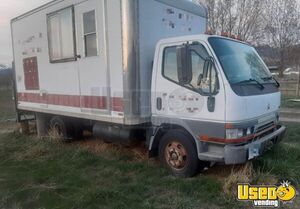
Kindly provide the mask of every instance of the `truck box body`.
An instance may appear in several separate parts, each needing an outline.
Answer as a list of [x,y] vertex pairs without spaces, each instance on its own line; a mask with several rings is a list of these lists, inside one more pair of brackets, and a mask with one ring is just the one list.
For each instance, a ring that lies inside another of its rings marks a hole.
[[18,105],[18,109],[22,110],[59,115],[129,125],[133,125],[150,122],[151,114],[151,86],[152,68],[156,44],[160,39],[185,35],[202,34],[206,28],[206,19],[207,13],[205,8],[184,0],[55,0],[12,20],[12,31]]

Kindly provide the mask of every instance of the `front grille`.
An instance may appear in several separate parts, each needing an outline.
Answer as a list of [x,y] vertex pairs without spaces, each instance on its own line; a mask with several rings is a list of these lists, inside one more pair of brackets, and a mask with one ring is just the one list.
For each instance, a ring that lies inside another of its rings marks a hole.
[[271,122],[258,127],[255,132],[256,133],[258,133],[263,132],[263,131],[275,126],[275,125],[274,121]]
[[267,123],[263,125],[257,127],[255,131],[255,136],[253,140],[254,141],[255,141],[264,137],[270,134],[275,131],[276,128],[275,123],[274,121]]

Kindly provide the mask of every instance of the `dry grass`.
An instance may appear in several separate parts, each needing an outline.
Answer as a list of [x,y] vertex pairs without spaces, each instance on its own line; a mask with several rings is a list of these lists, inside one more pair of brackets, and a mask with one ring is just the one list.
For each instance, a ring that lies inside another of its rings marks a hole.
[[104,141],[97,139],[92,139],[88,139],[83,141],[76,142],[76,143],[79,147],[89,151],[93,153],[99,154],[107,152],[111,152],[116,154],[118,155],[127,156],[131,159],[138,162],[147,161],[148,159],[148,153],[146,147],[141,144],[137,145],[133,147],[125,147],[121,145],[110,143],[105,143]]
[[10,133],[17,132],[19,129],[18,125],[14,122],[0,122],[0,134],[8,134]]
[[240,183],[251,183],[252,181],[254,170],[253,172],[253,167],[251,162],[249,162],[244,165],[236,167],[233,167],[230,175],[226,178],[224,183],[223,188],[224,193],[232,197],[236,197],[237,195],[237,184]]
[[46,147],[40,144],[38,144],[36,145],[31,148],[26,150],[23,155],[22,160],[25,159],[37,159],[42,157],[47,154],[47,152],[50,150],[46,148],[48,147]]
[[253,177],[253,183],[257,185],[277,185],[279,180],[275,175],[273,175],[271,171],[261,171],[263,170],[259,168],[254,172]]
[[62,142],[61,137],[58,132],[55,128],[51,128],[48,130],[47,137],[44,137],[45,139],[55,143],[60,143]]
[[236,198],[237,194],[237,183],[247,183],[255,185],[277,185],[279,182],[279,178],[272,174],[272,171],[267,172],[265,168],[254,169],[252,162],[248,162],[247,164],[243,165],[235,165],[231,166],[225,165],[217,165],[207,170],[202,173],[204,176],[208,176],[218,180],[218,181],[222,182],[224,194],[234,199]]
[[32,140],[32,141],[26,143],[26,146],[24,146],[22,152],[16,152],[14,158],[19,161],[28,160],[41,159],[45,156],[50,152],[50,149],[46,144],[40,143],[36,140]]
[[36,189],[50,191],[54,191],[58,188],[57,185],[53,184],[47,185],[49,184],[40,184],[36,185],[30,185],[25,188],[28,189]]
[[236,166],[232,167],[230,174],[225,178],[224,177],[223,189],[224,193],[229,196],[233,198],[237,196],[237,185],[240,183],[248,183],[254,185],[277,185],[279,182],[279,178],[274,175],[273,175],[271,171],[262,171],[266,169],[262,168],[254,169],[253,166],[252,162],[249,162],[244,165]]

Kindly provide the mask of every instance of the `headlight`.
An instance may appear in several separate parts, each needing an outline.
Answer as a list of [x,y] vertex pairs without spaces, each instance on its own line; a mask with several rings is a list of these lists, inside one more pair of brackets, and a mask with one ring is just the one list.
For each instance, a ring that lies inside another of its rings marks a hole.
[[252,134],[252,128],[247,128],[247,130],[246,134],[248,135]]
[[248,128],[242,129],[226,129],[226,139],[237,139],[248,136],[252,134],[253,134],[254,130],[254,128],[252,127]]
[[227,129],[226,132],[226,139],[235,139],[240,138],[244,136],[244,130],[242,129]]

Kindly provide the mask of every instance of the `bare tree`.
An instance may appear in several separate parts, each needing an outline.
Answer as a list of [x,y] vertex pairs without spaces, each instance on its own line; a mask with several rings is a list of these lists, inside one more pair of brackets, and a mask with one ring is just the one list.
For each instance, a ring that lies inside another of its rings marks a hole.
[[234,4],[234,0],[206,0],[202,1],[196,0],[196,2],[202,2],[207,6],[208,12],[208,26],[211,31],[215,33],[225,31],[225,30],[228,32],[232,31],[235,19],[234,15],[233,14],[234,12],[232,7]]
[[[291,59],[286,59],[294,55],[290,52],[296,52],[290,49],[295,45],[299,43],[300,37],[300,22],[299,5],[296,0],[268,0],[268,7],[265,11],[266,23],[265,32],[266,30],[266,38],[270,45],[279,50],[279,58],[278,65],[282,76],[284,68],[291,65]],[[295,66],[298,63],[294,63]]]
[[208,9],[208,25],[209,29],[216,33],[226,32],[230,35],[236,35],[240,36],[243,40],[248,41],[255,41],[260,37],[259,32],[263,26],[263,11],[265,0],[197,0],[206,5]]
[[[193,0],[206,5],[208,10],[208,29],[215,33],[227,32],[231,35],[238,35],[243,40],[257,46],[260,45],[269,46],[276,56],[272,56],[272,63],[278,66],[281,71],[281,76],[283,71],[286,67],[300,66],[300,58],[299,50],[295,50],[295,46],[300,43],[300,4],[299,0]],[[296,47],[299,48],[300,44]]]
[[[215,11],[216,11],[216,1],[214,0],[206,0],[205,3],[207,7],[208,11],[208,28],[214,32],[214,34],[217,30],[218,26],[218,21],[217,23],[218,18]],[[199,0],[195,1],[196,2]]]
[[235,33],[243,39],[243,40],[250,41],[253,43],[256,43],[256,41],[261,39],[261,31],[264,25],[264,19],[263,12],[265,1],[261,0],[238,0],[237,3],[237,24],[235,29]]

